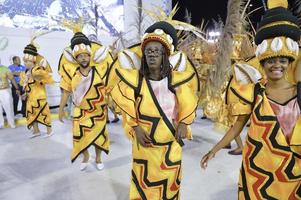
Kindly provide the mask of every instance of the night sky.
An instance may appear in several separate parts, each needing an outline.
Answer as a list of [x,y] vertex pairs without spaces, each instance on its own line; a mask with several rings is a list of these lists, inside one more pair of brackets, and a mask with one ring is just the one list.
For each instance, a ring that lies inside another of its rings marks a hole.
[[[178,2],[178,4],[180,8],[178,12],[174,18],[181,21],[185,21],[184,17],[185,15],[185,8],[186,8],[191,12],[192,16],[192,24],[195,25],[200,25],[203,18],[206,22],[209,21],[209,26],[211,25],[212,27],[212,17],[216,20],[220,17],[224,22],[226,17],[227,4],[228,0],[172,0],[173,6]],[[252,17],[251,15],[251,20],[254,26],[256,27],[256,26],[264,12],[263,8],[253,13]],[[255,8],[261,7],[262,5],[262,0],[251,0],[251,4],[254,5],[249,9],[253,10]],[[289,4],[290,2],[294,0],[289,0]]]

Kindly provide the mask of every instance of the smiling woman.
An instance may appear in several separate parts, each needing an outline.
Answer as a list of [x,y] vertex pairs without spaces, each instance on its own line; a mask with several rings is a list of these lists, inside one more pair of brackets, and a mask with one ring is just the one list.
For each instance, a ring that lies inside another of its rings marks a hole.
[[219,150],[240,133],[250,117],[251,123],[243,152],[243,156],[238,187],[238,199],[301,199],[301,158],[301,106],[298,102],[297,91],[297,84],[300,85],[300,74],[293,74],[300,71],[301,64],[297,65],[295,61],[300,57],[298,42],[300,39],[301,31],[297,24],[298,20],[291,12],[287,10],[287,0],[268,0],[268,8],[260,23],[255,38],[257,46],[256,55],[265,72],[266,78],[255,84],[251,84],[240,86],[232,86],[229,90],[233,97],[230,103],[231,109],[233,115],[238,115],[238,119],[234,125],[217,145],[202,158],[201,163],[201,168],[206,168],[209,160],[213,158],[215,154]]

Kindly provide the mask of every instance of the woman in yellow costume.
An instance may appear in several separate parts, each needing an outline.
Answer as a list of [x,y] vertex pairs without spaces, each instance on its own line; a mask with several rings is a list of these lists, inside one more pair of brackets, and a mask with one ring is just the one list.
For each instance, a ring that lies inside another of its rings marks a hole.
[[267,10],[260,23],[255,38],[255,42],[257,45],[256,55],[267,77],[258,83],[231,87],[232,97],[229,101],[229,105],[231,105],[233,115],[238,115],[237,121],[221,141],[204,156],[201,161],[201,167],[206,168],[209,160],[213,158],[216,152],[240,133],[243,127],[250,117],[251,123],[247,136],[246,143],[243,152],[243,157],[238,187],[238,199],[301,199],[301,116],[300,112],[301,104],[300,100],[301,68],[301,63],[297,65],[295,61],[299,55],[299,51],[298,42],[300,38],[301,31],[298,25],[298,19],[287,10],[288,3],[284,0],[280,1],[268,1],[269,10]]
[[25,47],[24,52],[23,50],[24,55],[23,60],[26,67],[26,71],[21,73],[21,82],[20,82],[24,89],[24,93],[21,98],[26,99],[26,112],[27,126],[29,130],[33,126],[33,133],[30,137],[32,138],[41,135],[38,125],[38,123],[45,125],[47,128],[47,133],[46,137],[50,137],[53,133],[51,127],[51,115],[48,103],[47,102],[46,87],[45,89],[46,84],[50,84],[54,82],[51,76],[52,71],[47,61],[37,52],[37,48],[31,43]]
[[95,160],[96,166],[98,170],[102,170],[104,166],[101,159],[101,152],[109,153],[109,143],[108,132],[106,126],[106,116],[105,109],[107,104],[106,101],[106,91],[104,83],[105,76],[109,65],[108,60],[111,60],[110,55],[106,49],[101,47],[94,49],[91,48],[91,43],[87,37],[81,32],[76,32],[71,40],[71,48],[64,51],[64,58],[61,58],[61,76],[62,76],[60,85],[63,90],[59,111],[59,119],[63,122],[64,112],[64,108],[70,95],[72,95],[72,100],[74,105],[73,116],[73,147],[71,157],[73,163],[79,155],[83,153],[83,160],[80,166],[80,170],[84,170],[88,167],[90,157],[88,149],[90,146],[94,146],[96,155]]
[[[191,139],[191,133],[187,126],[192,123],[195,117],[195,110],[197,107],[197,97],[191,83],[196,73],[192,72],[181,72],[173,71],[168,58],[176,48],[177,42],[176,32],[172,25],[166,22],[161,21],[154,24],[147,29],[141,44],[142,56],[140,69],[115,69],[116,75],[119,80],[112,90],[111,93],[112,98],[124,113],[123,118],[126,122],[129,128],[127,129],[129,136],[132,140],[132,174],[130,188],[130,199],[153,199],[157,200],[162,199],[180,199],[180,194],[182,147],[183,143],[182,139],[186,138]],[[117,81],[113,78],[109,77],[109,81]]]

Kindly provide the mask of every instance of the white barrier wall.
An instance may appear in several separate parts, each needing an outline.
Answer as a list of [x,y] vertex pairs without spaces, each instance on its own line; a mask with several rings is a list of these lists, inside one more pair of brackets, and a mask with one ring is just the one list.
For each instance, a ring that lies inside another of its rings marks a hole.
[[[63,49],[70,44],[70,40],[74,34],[71,32],[67,32],[55,31],[42,36],[37,39],[36,42],[40,47],[37,51],[46,58],[51,66],[53,71],[53,78],[57,83],[48,87],[47,86],[47,90],[49,101],[50,106],[55,106],[59,105],[60,95],[60,90],[58,84],[60,78],[57,72],[58,62]],[[0,54],[1,64],[7,66],[12,64],[11,58],[16,55],[21,57],[22,61],[23,51],[24,47],[29,43],[30,38],[32,34],[32,30],[28,29],[18,28],[9,28],[0,26]],[[138,0],[124,0],[124,16],[125,38],[127,41],[131,41],[131,43],[140,41],[140,38],[137,33],[137,29],[135,27],[135,21],[137,18],[138,9],[137,4]],[[158,6],[164,8],[164,10],[171,10],[171,0],[142,0],[142,4],[143,8],[150,10],[155,10],[155,6]],[[101,43],[105,45],[110,45],[116,39],[105,35],[100,38]],[[143,31],[150,25],[155,21],[149,17],[145,17],[142,25]],[[5,47],[2,51],[2,49],[5,45]]]

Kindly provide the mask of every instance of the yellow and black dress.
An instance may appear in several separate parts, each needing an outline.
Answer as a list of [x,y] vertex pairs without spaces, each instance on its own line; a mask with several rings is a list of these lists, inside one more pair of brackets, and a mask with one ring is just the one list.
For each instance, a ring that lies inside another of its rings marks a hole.
[[72,93],[74,106],[73,115],[73,148],[71,156],[72,163],[78,156],[78,155],[92,145],[108,154],[109,151],[109,143],[108,132],[106,126],[106,117],[105,113],[106,99],[105,97],[106,93],[104,84],[103,80],[106,72],[100,71],[95,67],[92,67],[87,77],[82,75],[78,68],[72,67],[68,68],[68,73],[64,73],[62,77],[60,85],[62,89]]
[[[166,114],[166,110],[162,108],[151,85],[151,81],[146,79],[136,70],[116,69],[115,71],[119,79],[111,91],[111,95],[118,107],[120,107],[124,114],[122,119],[126,122],[124,127],[126,132],[132,141],[132,154],[133,158],[131,182],[130,187],[130,199],[180,199],[179,195],[181,179],[181,168],[182,150],[181,145],[175,140],[175,124],[180,122],[190,125],[195,117],[195,111],[197,107],[197,97],[190,82],[196,74],[192,72],[175,72],[174,70],[168,78],[168,89],[173,93],[175,100],[177,109],[177,114],[176,121],[171,121]],[[144,147],[138,144],[133,128],[138,125],[144,129],[149,135],[152,140],[153,147]],[[187,138],[191,139],[191,131],[188,130],[189,133]]]
[[[246,143],[243,153],[243,159],[240,174],[238,192],[239,199],[301,199],[301,116],[297,116],[296,121],[292,125],[293,129],[289,141],[285,136],[280,123],[265,93],[265,86],[261,83],[245,85],[230,88],[229,104],[232,108],[232,114],[237,115],[250,115],[251,123],[247,136]],[[286,120],[287,124],[290,121]]]
[[32,126],[34,122],[40,123],[46,126],[51,127],[51,115],[48,103],[47,102],[46,84],[50,84],[54,83],[50,73],[51,73],[51,69],[49,66],[45,67],[36,65],[36,66],[26,71],[21,73],[20,77],[21,77],[20,83],[23,87],[26,94],[26,112],[27,126],[29,130]]

